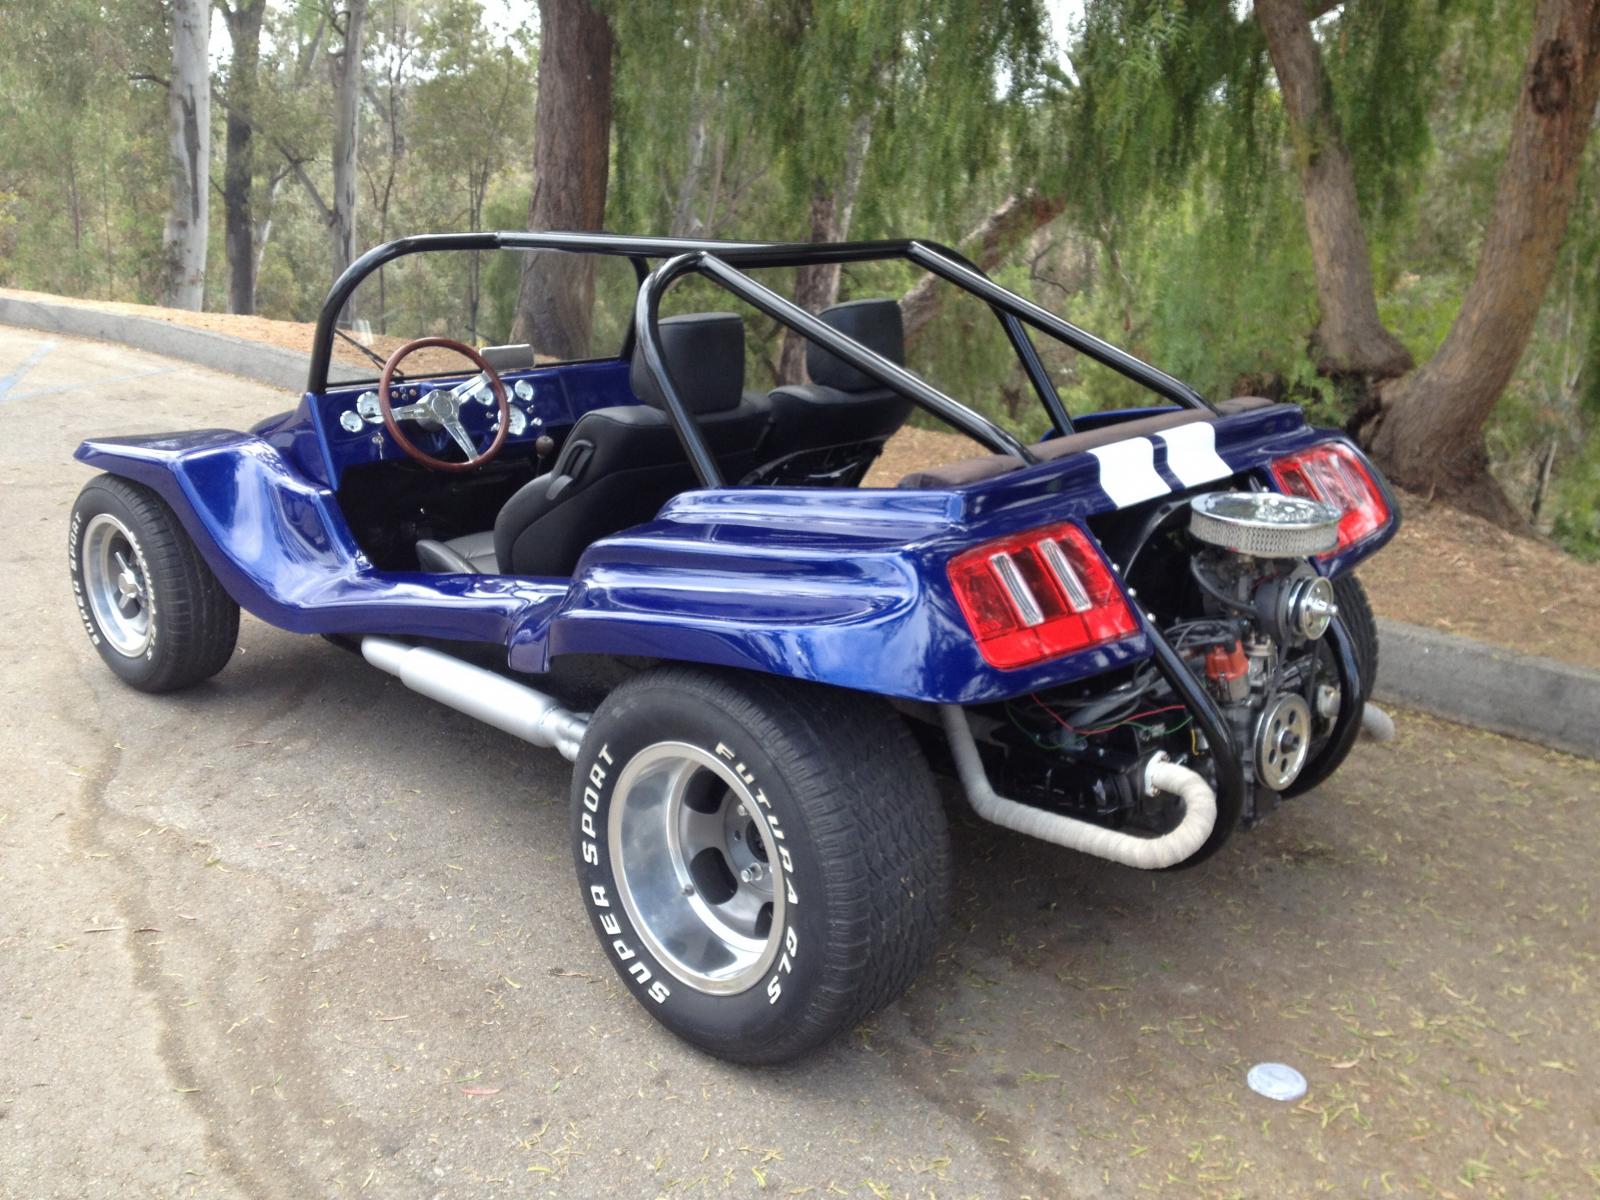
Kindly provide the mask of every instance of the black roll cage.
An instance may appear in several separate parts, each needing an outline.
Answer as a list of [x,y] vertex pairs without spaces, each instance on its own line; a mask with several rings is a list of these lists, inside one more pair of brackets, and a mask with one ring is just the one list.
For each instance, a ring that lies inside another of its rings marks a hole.
[[640,280],[630,335],[658,380],[666,408],[690,462],[704,487],[719,487],[725,480],[663,362],[658,325],[660,302],[668,287],[687,274],[699,274],[781,324],[807,337],[877,382],[907,398],[990,449],[1032,462],[1036,458],[1012,433],[903,368],[849,338],[743,272],[750,269],[897,260],[910,262],[986,302],[999,321],[1058,434],[1072,432],[1072,422],[1028,334],[1028,327],[1047,334],[1180,407],[1217,412],[1196,389],[997,284],[960,253],[930,240],[910,239],[836,243],[761,243],[558,232],[482,232],[412,236],[374,247],[351,264],[334,283],[320,313],[312,348],[308,391],[320,394],[327,386],[333,336],[339,318],[354,291],[369,273],[402,256],[432,251],[545,250],[627,257]]

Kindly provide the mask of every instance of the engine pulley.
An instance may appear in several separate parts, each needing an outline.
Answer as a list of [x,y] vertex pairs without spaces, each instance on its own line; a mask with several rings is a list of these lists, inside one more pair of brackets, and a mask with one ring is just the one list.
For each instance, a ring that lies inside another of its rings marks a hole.
[[1268,789],[1281,792],[1292,784],[1305,765],[1310,749],[1312,734],[1312,721],[1310,709],[1304,699],[1294,693],[1281,693],[1273,698],[1264,709],[1257,728],[1255,762],[1257,782]]

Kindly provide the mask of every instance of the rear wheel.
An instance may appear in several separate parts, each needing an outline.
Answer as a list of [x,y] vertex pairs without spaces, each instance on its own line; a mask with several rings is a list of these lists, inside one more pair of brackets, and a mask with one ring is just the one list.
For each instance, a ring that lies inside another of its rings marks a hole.
[[944,816],[926,763],[897,715],[881,700],[763,677],[669,667],[650,670],[623,683],[602,703],[588,727],[573,780],[573,837],[583,899],[608,957],[633,994],[669,1030],[721,1058],[767,1064],[797,1057],[844,1030],[903,992],[932,952],[947,902],[950,851]]
[[1379,661],[1378,633],[1374,614],[1363,585],[1354,573],[1348,572],[1334,580],[1333,587],[1342,622],[1351,637],[1361,679],[1361,693],[1363,701],[1369,698],[1375,684]]
[[149,692],[167,692],[190,686],[219,672],[231,656],[237,640],[239,609],[208,568],[170,508],[151,490],[115,476],[101,475],[87,483],[74,505],[69,533],[69,567],[75,599],[89,638],[112,671],[135,688]]

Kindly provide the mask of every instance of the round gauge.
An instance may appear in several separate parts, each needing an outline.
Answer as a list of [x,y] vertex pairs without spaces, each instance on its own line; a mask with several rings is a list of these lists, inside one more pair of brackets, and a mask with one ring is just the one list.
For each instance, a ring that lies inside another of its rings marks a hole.
[[517,399],[527,402],[532,400],[534,396],[534,388],[528,380],[524,379],[516,382],[513,389]]
[[509,409],[509,422],[508,431],[511,436],[521,436],[527,428],[527,421],[523,410],[513,404]]
[[347,432],[358,433],[363,429],[364,424],[362,416],[353,410],[345,410],[339,417],[340,426]]
[[361,394],[357,399],[356,410],[360,418],[370,424],[382,424],[382,417],[378,394],[374,391],[368,391]]
[[494,407],[498,401],[493,387],[486,376],[480,373],[474,382],[471,393],[483,407]]

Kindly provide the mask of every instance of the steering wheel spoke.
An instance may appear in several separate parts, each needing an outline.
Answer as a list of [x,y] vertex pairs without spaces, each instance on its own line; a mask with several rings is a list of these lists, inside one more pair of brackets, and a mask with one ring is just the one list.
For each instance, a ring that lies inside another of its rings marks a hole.
[[[501,451],[511,426],[509,404],[504,384],[488,361],[474,349],[453,339],[429,337],[409,341],[398,348],[385,363],[378,390],[378,404],[389,436],[409,457],[431,469],[448,472],[470,471],[495,457]],[[391,388],[400,362],[414,351],[431,347],[452,349],[472,362],[478,372],[452,387],[435,389],[412,403],[399,406],[392,405]],[[486,386],[491,389],[498,412],[492,443],[480,452],[460,415],[461,406],[480,394]],[[400,428],[399,421],[414,420],[444,431],[465,455],[465,461],[454,462],[436,457],[417,446]]]
[[462,450],[468,460],[478,457],[478,451],[469,433],[456,414],[443,419],[442,423],[445,431]]

